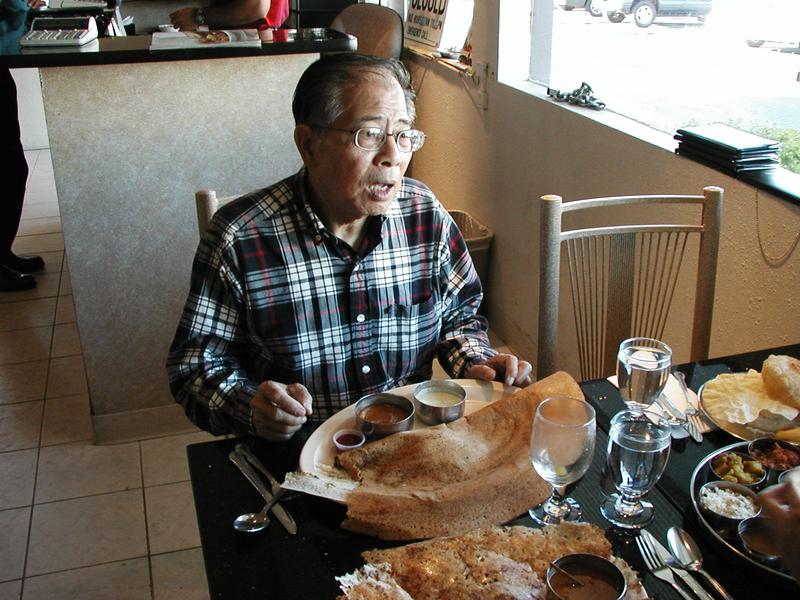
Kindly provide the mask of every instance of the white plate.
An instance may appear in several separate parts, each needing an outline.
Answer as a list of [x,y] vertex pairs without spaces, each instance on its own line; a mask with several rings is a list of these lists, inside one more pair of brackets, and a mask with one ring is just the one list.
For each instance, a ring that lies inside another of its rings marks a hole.
[[[325,421],[308,439],[301,452],[299,462],[299,471],[324,477],[325,468],[333,468],[336,451],[332,439],[333,434],[341,429],[352,428],[356,427],[354,404],[335,414]],[[496,400],[513,393],[520,388],[508,387],[496,382],[490,382],[471,379],[456,379],[451,380],[461,385],[466,391],[465,414],[469,414]],[[413,384],[387,391],[407,398],[413,401],[413,391],[417,384]],[[428,428],[428,426],[415,418],[414,429]]]

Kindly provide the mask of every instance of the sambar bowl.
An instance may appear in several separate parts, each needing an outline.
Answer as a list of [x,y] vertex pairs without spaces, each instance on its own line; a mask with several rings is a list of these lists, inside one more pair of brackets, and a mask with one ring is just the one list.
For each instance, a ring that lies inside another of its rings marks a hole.
[[765,517],[758,516],[741,521],[738,527],[738,533],[742,546],[747,554],[763,562],[778,562],[780,559],[780,551],[775,543],[776,539],[769,528]]
[[[591,554],[567,554],[553,561],[546,574],[547,600],[570,600],[573,596],[571,592],[575,590],[583,594],[590,592],[591,597],[597,600],[620,600],[626,595],[627,585],[624,575],[618,567],[608,560],[599,556]],[[570,578],[574,578],[584,586],[579,588]],[[588,595],[581,595],[584,599]]]
[[433,425],[450,422],[456,420],[464,415],[466,395],[465,389],[460,385],[452,381],[444,380],[432,380],[418,384],[414,390],[414,398],[416,402],[416,409],[420,420],[429,425]]
[[749,487],[736,483],[721,480],[707,483],[699,489],[697,502],[703,515],[715,529],[727,535],[736,537],[739,525],[743,520],[757,516],[761,510],[761,503],[757,493]]
[[414,402],[402,396],[385,392],[366,395],[358,400],[354,406],[357,426],[368,438],[373,439],[404,431],[411,430],[413,426],[415,411]]

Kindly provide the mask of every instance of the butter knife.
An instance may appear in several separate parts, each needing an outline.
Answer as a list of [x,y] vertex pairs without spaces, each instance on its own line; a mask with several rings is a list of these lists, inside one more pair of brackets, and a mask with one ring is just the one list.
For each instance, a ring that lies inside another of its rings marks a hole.
[[661,544],[655,537],[646,530],[642,530],[639,534],[648,536],[657,555],[664,564],[687,585],[696,596],[702,600],[715,600],[694,578],[693,576],[683,569],[675,566],[675,559],[666,547]]
[[[278,496],[280,493],[273,495],[267,488],[262,480],[260,479],[251,466],[240,454],[232,450],[229,454],[229,458],[239,469],[248,480],[259,492],[266,502],[271,502],[274,496]],[[293,535],[297,533],[297,526],[290,514],[286,510],[282,505],[277,503],[272,506],[271,511],[277,519],[284,527],[289,534]]]
[[275,494],[282,490],[281,484],[264,466],[248,446],[242,443],[237,443],[234,450],[241,455],[263,474],[268,480],[270,484],[272,493]]

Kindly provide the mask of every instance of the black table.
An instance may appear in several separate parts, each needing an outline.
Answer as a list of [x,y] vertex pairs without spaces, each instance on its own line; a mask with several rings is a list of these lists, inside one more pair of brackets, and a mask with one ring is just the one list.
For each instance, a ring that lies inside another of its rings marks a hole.
[[[264,502],[228,459],[228,454],[239,440],[228,439],[191,445],[187,450],[202,546],[211,597],[215,599],[333,599],[340,592],[334,577],[350,572],[363,564],[359,553],[368,549],[398,545],[343,530],[339,526],[345,517],[346,507],[324,499],[301,495],[284,504],[298,522],[299,533],[290,537],[276,521],[259,534],[240,534],[232,529],[231,522],[239,513],[260,510]],[[669,526],[678,524],[695,536],[703,551],[707,568],[737,598],[766,599],[800,597],[800,589],[751,566],[705,536],[695,518],[688,491],[691,473],[700,460],[709,453],[736,440],[725,432],[718,431],[708,435],[702,444],[675,440],[666,472],[648,498],[656,506],[656,519],[647,529],[663,541]],[[598,510],[608,484],[602,473],[609,420],[623,406],[617,390],[603,379],[581,384],[587,398],[597,409],[599,427],[595,459],[589,471],[571,493],[584,507],[586,520],[607,527]],[[758,368],[770,352],[800,356],[800,344],[680,366],[693,390],[718,373]],[[269,443],[259,439],[245,440],[279,480],[287,472],[296,468],[300,451],[311,432],[303,430],[287,443]],[[645,570],[631,537],[609,530],[607,534],[617,553],[639,571]],[[678,597],[670,587],[646,574],[643,581],[649,592],[659,598]],[[534,526],[531,519],[525,515],[510,523]]]

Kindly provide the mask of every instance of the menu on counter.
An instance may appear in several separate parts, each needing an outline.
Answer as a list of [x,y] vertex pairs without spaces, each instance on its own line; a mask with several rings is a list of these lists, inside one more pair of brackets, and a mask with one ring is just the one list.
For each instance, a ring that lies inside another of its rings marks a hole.
[[230,47],[261,47],[261,41],[257,29],[238,29],[234,30],[220,30],[185,32],[156,32],[152,34],[150,50],[165,50],[191,48]]

